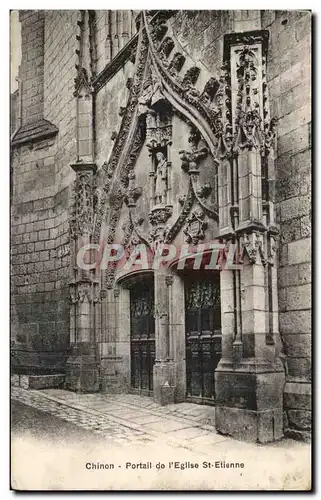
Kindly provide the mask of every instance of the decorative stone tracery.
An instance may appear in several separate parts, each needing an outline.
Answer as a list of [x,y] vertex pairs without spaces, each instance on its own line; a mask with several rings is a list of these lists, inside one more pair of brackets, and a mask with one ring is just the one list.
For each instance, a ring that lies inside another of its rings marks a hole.
[[[88,235],[98,243],[101,234],[102,224],[106,220],[108,228],[107,243],[113,243],[123,204],[128,206],[128,218],[123,225],[123,243],[129,247],[141,241],[148,242],[154,252],[160,243],[171,243],[181,230],[189,243],[195,245],[204,240],[209,218],[219,221],[219,235],[222,242],[236,245],[243,270],[227,271],[222,284],[222,294],[233,309],[233,321],[221,317],[224,329],[223,356],[216,371],[217,387],[217,428],[226,433],[231,408],[238,408],[247,423],[249,409],[256,423],[255,439],[261,439],[262,416],[259,409],[263,395],[252,390],[255,406],[244,409],[243,400],[246,396],[236,393],[246,375],[256,388],[261,380],[261,373],[281,387],[283,374],[275,341],[278,331],[276,318],[277,306],[275,297],[276,275],[273,266],[278,231],[274,222],[273,195],[274,166],[273,161],[276,133],[275,121],[270,119],[266,71],[267,32],[263,31],[240,34],[234,33],[225,36],[222,75],[210,77],[201,92],[196,86],[202,69],[195,65],[184,71],[185,57],[175,47],[175,40],[167,35],[166,18],[155,23],[144,13],[144,20],[137,46],[137,71],[128,84],[130,91],[128,103],[120,109],[122,121],[109,161],[100,168],[97,177],[88,167],[91,150],[84,157],[84,170],[78,169],[71,227],[74,235]],[[162,384],[174,384],[173,366],[169,356],[169,300],[171,276],[163,269],[155,274],[156,336],[155,392],[162,398]],[[191,128],[188,149],[180,151],[181,167],[188,180],[188,191],[180,196],[178,217],[173,221],[172,166],[171,154],[173,112],[182,115]],[[135,164],[144,143],[150,153],[148,235],[142,233],[141,226],[145,218],[138,212],[137,203],[143,192],[143,186],[136,185]],[[92,90],[88,73],[93,71],[93,65],[84,66],[81,62],[76,80],[76,98],[90,98]],[[71,288],[71,307],[100,303],[89,293],[97,288],[85,280],[82,289]],[[265,425],[274,432],[273,439],[280,436],[280,405],[269,410]],[[218,185],[201,182],[202,161],[212,159]],[[107,290],[113,288],[116,268],[114,264],[106,270],[102,286]],[[257,299],[259,322],[246,323],[247,314],[252,308]],[[216,197],[214,204],[207,199],[213,190]],[[82,28],[82,39],[86,40],[87,28]],[[83,23],[89,26],[85,15]],[[267,291],[273,288],[272,297]]]

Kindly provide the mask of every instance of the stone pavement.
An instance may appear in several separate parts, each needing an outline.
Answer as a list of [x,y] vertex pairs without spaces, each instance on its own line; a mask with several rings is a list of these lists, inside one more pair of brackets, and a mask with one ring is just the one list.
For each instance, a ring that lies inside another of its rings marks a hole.
[[154,442],[159,439],[169,444],[190,448],[191,444],[195,448],[198,444],[203,447],[204,441],[209,445],[231,439],[226,437],[215,434],[214,419],[214,407],[200,405],[189,403],[182,403],[163,407],[155,403],[150,397],[127,394],[120,395],[100,394],[78,394],[60,389],[28,390],[13,386],[11,392],[13,399],[42,411],[47,412],[64,420],[102,435],[106,439],[118,444],[125,445]]
[[[12,433],[12,471],[14,487],[20,489],[127,489],[236,490],[308,490],[311,484],[311,450],[309,445],[288,439],[266,445],[241,442],[216,433],[213,420],[214,408],[190,403],[184,403],[161,407],[150,398],[136,395],[78,394],[59,389],[29,390],[12,386],[12,399],[48,415],[57,423],[57,418],[84,431],[84,440],[80,435],[73,442],[60,437],[59,424],[54,438],[44,438],[38,433],[34,439],[29,433]],[[89,463],[107,463],[114,467],[111,472],[104,470],[88,470],[85,465]],[[148,461],[153,465],[149,471],[139,470],[131,465]],[[225,468],[225,462],[244,462],[244,469]],[[156,469],[160,461],[167,467],[163,470]],[[199,468],[189,468],[189,463],[197,463]],[[26,467],[28,456],[32,458],[30,467]],[[179,464],[177,469],[169,468],[174,462]],[[210,463],[212,467],[205,467],[204,463]],[[88,431],[95,439],[88,438]]]

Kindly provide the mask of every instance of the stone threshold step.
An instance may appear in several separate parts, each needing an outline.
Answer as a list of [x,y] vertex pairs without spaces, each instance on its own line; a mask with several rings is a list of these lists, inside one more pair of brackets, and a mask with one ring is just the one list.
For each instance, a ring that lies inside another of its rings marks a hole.
[[59,374],[37,375],[23,375],[15,374],[11,376],[11,382],[12,386],[20,387],[24,389],[40,389],[55,388],[59,388],[63,387],[65,376],[64,374]]

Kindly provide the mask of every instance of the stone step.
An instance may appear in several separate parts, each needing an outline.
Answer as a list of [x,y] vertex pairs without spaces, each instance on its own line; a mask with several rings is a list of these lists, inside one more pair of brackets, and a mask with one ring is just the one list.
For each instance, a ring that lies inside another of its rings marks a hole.
[[11,383],[13,386],[20,387],[26,389],[40,389],[59,388],[63,387],[65,376],[64,374],[59,374],[37,375],[26,375],[12,374],[11,377]]

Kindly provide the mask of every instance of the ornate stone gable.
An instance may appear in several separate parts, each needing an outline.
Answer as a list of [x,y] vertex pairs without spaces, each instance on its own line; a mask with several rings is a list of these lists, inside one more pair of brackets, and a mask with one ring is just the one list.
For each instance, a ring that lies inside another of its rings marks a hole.
[[[150,27],[146,19],[141,32],[137,50],[137,67],[135,75],[130,84],[130,96],[126,107],[121,109],[122,121],[119,133],[115,133],[115,144],[109,161],[97,175],[98,182],[95,209],[95,218],[94,241],[99,239],[110,188],[115,182],[112,211],[109,216],[109,232],[108,241],[112,241],[121,207],[126,198],[130,206],[133,200],[129,200],[113,178],[116,171],[122,180],[121,184],[126,188],[129,169],[128,162],[124,162],[124,148],[131,152],[132,148],[126,141],[129,136],[130,125],[136,115],[146,131],[147,146],[149,149],[153,165],[150,171],[151,210],[148,217],[153,228],[150,235],[146,235],[147,240],[152,241],[157,234],[164,233],[167,242],[183,223],[186,211],[186,204],[177,220],[167,224],[172,215],[171,184],[171,160],[170,156],[171,140],[171,115],[172,104],[167,98],[166,82],[167,74],[179,72],[185,63],[179,52],[175,53],[172,65],[163,64],[172,70],[166,69],[164,76],[159,70],[158,63],[153,54],[153,43],[155,42],[160,52],[160,60],[164,63],[172,50],[173,44],[170,38],[163,40],[166,30],[163,25],[167,18],[165,15]],[[199,68],[189,68],[181,82],[183,93],[192,96],[188,106],[203,110],[209,108],[204,114],[213,127],[212,119],[219,118],[222,98],[222,81],[213,77],[208,82],[195,104],[197,93],[194,88],[200,72]],[[184,165],[189,165],[188,175],[191,175],[192,196],[209,216],[218,219],[217,208],[206,205],[206,197],[213,187],[200,185],[197,178],[197,164],[210,153],[205,146],[199,151],[191,144],[191,151],[181,152]],[[149,71],[144,76],[147,58],[148,46],[150,51]],[[219,131],[219,121],[214,132]],[[185,121],[190,121],[183,113]],[[212,153],[214,148],[212,143],[210,150]],[[130,136],[135,137],[135,130]],[[119,168],[120,159],[123,166]],[[217,144],[216,136],[213,141]],[[151,44],[151,37],[155,40]],[[131,166],[134,162],[128,161]]]
[[[199,240],[205,237],[203,233],[208,223],[206,217],[219,221],[219,200],[209,203],[207,199],[213,189],[222,196],[222,189],[207,182],[200,183],[200,167],[205,157],[213,158],[213,168],[217,168],[224,161],[233,161],[241,150],[258,149],[264,158],[275,138],[275,125],[269,119],[264,69],[265,60],[261,63],[261,46],[235,46],[235,73],[225,53],[221,75],[211,77],[201,93],[194,87],[200,73],[200,68],[189,68],[182,79],[178,74],[185,64],[183,59],[177,51],[170,65],[166,61],[174,47],[168,38],[163,40],[166,30],[161,27],[166,21],[159,21],[155,32],[146,17],[137,51],[137,71],[130,85],[130,95],[127,107],[120,109],[123,119],[119,133],[115,135],[115,143],[110,160],[103,167],[97,199],[94,237],[97,242],[111,186],[111,211],[108,218],[108,243],[113,241],[122,205],[125,201],[132,218],[138,216],[149,222],[149,228],[145,234],[138,230],[135,237],[153,245],[159,241],[170,243],[183,228],[187,239]],[[180,195],[179,201],[181,209],[176,220],[172,220],[173,215],[171,150],[172,146],[172,117],[174,111],[191,127],[189,142],[190,149],[180,150],[181,166],[185,175],[189,177],[188,190]],[[144,186],[133,185],[135,162],[145,141],[151,158],[149,174],[150,209],[149,214],[137,213],[137,201]],[[235,227],[235,221],[238,216],[238,207],[232,203],[227,220],[232,216],[231,227]],[[236,85],[238,89],[236,105],[231,99],[231,88]],[[199,224],[199,230],[190,232],[192,223],[194,228]],[[194,204],[196,212],[188,218]],[[132,178],[128,187],[128,175],[130,171]],[[179,99],[185,103],[182,110]],[[133,130],[129,135],[131,121]],[[200,118],[195,126],[195,117]],[[195,213],[202,214],[198,219]]]

